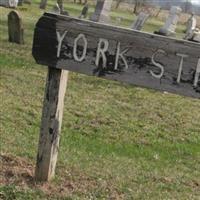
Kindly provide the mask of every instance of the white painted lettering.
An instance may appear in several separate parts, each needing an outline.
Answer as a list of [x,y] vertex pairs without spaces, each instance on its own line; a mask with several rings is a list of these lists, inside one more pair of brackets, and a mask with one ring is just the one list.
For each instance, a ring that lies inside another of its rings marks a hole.
[[[87,40],[84,34],[79,34],[78,36],[74,41],[73,56],[75,60],[75,61],[82,62],[85,58],[87,51]],[[78,57],[77,52],[77,44],[80,39],[82,39],[84,43],[83,53],[82,53],[81,57]]]
[[152,56],[151,60],[153,64],[161,70],[160,74],[155,74],[151,69],[150,72],[153,77],[154,77],[158,79],[161,79],[164,73],[164,66],[163,66],[159,63],[154,60],[156,55],[159,54],[165,54],[167,53],[163,50],[160,49],[156,51]]
[[177,83],[180,83],[181,77],[183,66],[183,62],[184,58],[187,58],[188,56],[188,55],[177,53],[176,55],[180,57],[181,57],[179,65],[179,69],[177,79]]
[[125,51],[120,52],[120,42],[118,42],[117,47],[116,57],[115,60],[115,65],[114,69],[116,70],[118,67],[119,58],[121,58],[125,65],[125,69],[128,69],[128,65],[125,58],[123,54],[126,53],[127,49],[123,50]]
[[62,34],[64,35],[59,35],[61,34],[57,31],[56,30],[58,44],[57,51],[57,57],[59,58],[60,57],[60,53],[62,44],[62,42],[68,31],[66,31]]
[[198,62],[196,72],[194,80],[194,87],[198,87],[197,86],[199,80],[200,72],[200,59],[199,57]]
[[97,67],[99,64],[100,59],[102,56],[103,62],[103,68],[106,68],[106,63],[107,61],[105,53],[108,49],[109,44],[108,41],[108,40],[100,38],[99,40],[97,52],[96,58],[96,62],[95,63]]

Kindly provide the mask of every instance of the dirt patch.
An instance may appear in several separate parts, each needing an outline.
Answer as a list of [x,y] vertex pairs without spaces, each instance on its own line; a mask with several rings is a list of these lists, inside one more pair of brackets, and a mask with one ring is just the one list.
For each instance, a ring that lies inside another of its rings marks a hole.
[[33,175],[33,165],[32,165],[24,159],[16,157],[14,157],[10,155],[0,154],[0,185],[18,184],[22,186],[30,185],[34,184]]
[[15,185],[22,190],[30,189],[34,190],[35,189],[40,190],[48,196],[56,196],[56,198],[70,196],[74,194],[79,194],[86,197],[88,194],[102,191],[109,199],[117,200],[124,199],[122,194],[113,186],[112,182],[108,181],[99,181],[84,174],[76,169],[71,169],[67,171],[65,167],[59,167],[57,174],[58,180],[54,180],[48,183],[36,183],[34,179],[34,164],[20,157],[16,157],[11,155],[4,154],[0,154],[0,186],[11,185]]

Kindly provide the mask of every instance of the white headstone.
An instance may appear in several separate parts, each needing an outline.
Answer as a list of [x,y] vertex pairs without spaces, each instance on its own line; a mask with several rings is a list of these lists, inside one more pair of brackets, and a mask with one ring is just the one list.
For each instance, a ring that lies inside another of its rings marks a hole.
[[131,28],[135,30],[141,30],[142,29],[144,24],[148,18],[149,16],[149,14],[142,12],[141,11],[137,17],[136,21],[132,24]]
[[197,27],[193,32],[193,35],[191,39],[190,40],[195,42],[199,42],[200,44],[200,31]]
[[58,14],[62,13],[61,12],[61,10],[57,2],[56,4],[53,8],[52,12]]
[[120,26],[122,22],[123,18],[121,17],[116,17],[115,24],[116,26]]
[[172,6],[167,20],[164,26],[160,29],[158,33],[166,36],[175,35],[175,33],[176,29],[180,14],[182,10],[180,7],[173,6],[173,8]]
[[197,21],[194,15],[192,14],[187,23],[187,27],[186,34],[184,38],[185,39],[191,39],[193,36],[195,29],[196,29]]

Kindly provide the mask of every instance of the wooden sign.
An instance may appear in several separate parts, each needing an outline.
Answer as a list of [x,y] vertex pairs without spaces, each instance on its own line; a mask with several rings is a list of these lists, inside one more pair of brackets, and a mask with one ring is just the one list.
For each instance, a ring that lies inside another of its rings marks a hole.
[[157,35],[102,24],[49,13],[45,13],[40,19],[37,24],[35,30],[33,48],[33,55],[37,63],[48,66],[72,71],[89,75],[93,75],[105,78],[124,82],[140,86],[184,95],[193,97],[200,98],[200,44],[182,40],[178,40]]
[[65,93],[67,84],[68,74],[68,70],[80,73],[102,77],[107,79],[116,80],[140,86],[166,91],[198,98],[200,98],[200,44],[181,40],[177,40],[157,35],[140,32],[131,30],[73,18],[49,13],[45,13],[38,22],[35,29],[33,45],[33,55],[37,63],[48,66],[48,73],[46,81],[46,89],[45,91],[41,124],[35,176],[35,181],[48,181],[54,176],[59,146]]

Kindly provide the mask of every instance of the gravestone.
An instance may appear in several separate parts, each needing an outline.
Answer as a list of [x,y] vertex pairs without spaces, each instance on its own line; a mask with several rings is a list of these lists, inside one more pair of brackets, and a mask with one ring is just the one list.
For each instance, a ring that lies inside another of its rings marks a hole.
[[52,12],[56,14],[59,14],[69,16],[68,12],[63,10],[63,8],[62,10],[57,2],[56,5],[53,7]]
[[195,18],[194,14],[192,14],[187,23],[186,35],[185,35],[184,39],[197,42],[200,42],[200,32],[198,28],[196,28],[197,22],[196,18]]
[[192,35],[189,39],[188,37],[188,40],[200,43],[200,31],[197,27],[195,30],[194,29]]
[[18,4],[18,0],[0,0],[0,6],[2,6],[12,8],[16,8]]
[[167,36],[175,36],[175,33],[176,29],[180,14],[182,10],[180,7],[172,6],[174,7],[171,7],[169,15],[167,20],[166,21],[165,25],[157,32],[154,33],[162,35]]
[[57,14],[61,14],[61,10],[57,2],[56,4],[53,8],[52,12]]
[[23,0],[18,0],[18,6],[22,6],[23,4]]
[[22,6],[23,4],[23,0],[19,0],[18,2],[18,6]]
[[121,17],[116,17],[115,24],[117,26],[121,26],[121,25],[123,18]]
[[18,13],[19,12],[13,11],[11,11],[8,15],[8,28],[9,42],[12,42],[20,44],[24,44],[23,32],[22,20]]
[[95,11],[92,15],[90,19],[92,20],[90,21],[100,22],[109,23],[110,21],[110,16],[109,16],[112,4],[112,1],[114,0],[97,0],[97,5],[96,3]]
[[62,13],[64,9],[63,4],[63,0],[57,0],[58,7],[60,8],[60,13]]
[[40,6],[40,9],[45,9],[47,4],[47,0],[41,0],[40,4],[39,8]]
[[136,21],[132,24],[131,28],[135,30],[141,30],[143,28],[144,24],[148,18],[149,16],[149,14],[142,12],[141,11],[137,17]]
[[186,34],[184,39],[190,39],[193,35],[193,33],[196,28],[197,22],[195,17],[193,13],[189,19],[188,19],[187,23]]
[[82,18],[86,18],[88,14],[89,5],[90,4],[86,3],[83,8],[79,17],[81,19]]

